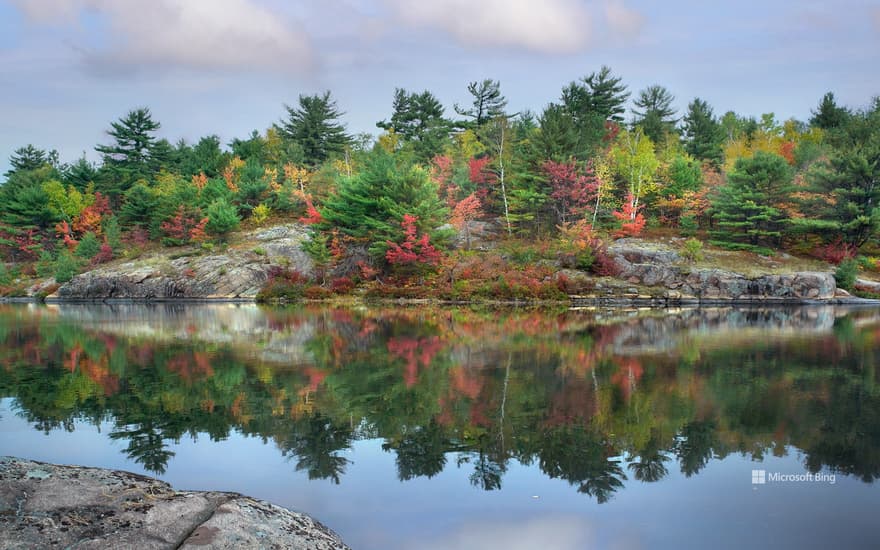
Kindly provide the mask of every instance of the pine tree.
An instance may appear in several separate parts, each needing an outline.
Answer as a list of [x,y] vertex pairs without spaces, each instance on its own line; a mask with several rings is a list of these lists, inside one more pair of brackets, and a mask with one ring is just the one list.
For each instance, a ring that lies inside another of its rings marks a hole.
[[58,171],[45,163],[41,168],[14,172],[7,181],[0,189],[0,222],[18,228],[34,228],[40,230],[44,230],[51,227],[60,219],[50,205],[49,197],[43,186],[45,182],[54,180],[59,177]]
[[138,182],[127,191],[125,195],[125,200],[119,212],[120,222],[127,227],[138,226],[145,229],[150,226],[155,214],[158,204],[158,200],[153,190],[148,187],[145,182]]
[[99,176],[98,171],[93,164],[86,159],[84,154],[74,163],[66,167],[63,173],[63,182],[68,185],[72,185],[76,189],[82,192],[86,190],[90,184],[96,182]]
[[778,246],[788,223],[788,215],[781,207],[794,190],[792,169],[785,159],[776,154],[759,151],[753,157],[739,159],[712,204],[716,230],[712,231],[713,243],[733,249],[765,251],[767,246]]
[[689,105],[687,113],[683,120],[683,126],[684,148],[689,154],[698,159],[711,161],[716,166],[720,165],[722,158],[722,145],[724,138],[724,131],[707,102],[699,98],[695,98]]
[[504,115],[507,99],[501,94],[499,81],[485,79],[480,82],[475,81],[468,84],[468,91],[473,97],[472,107],[467,109],[461,108],[456,104],[453,109],[460,115],[472,119],[463,126],[474,126],[479,127],[493,118]]
[[427,164],[435,156],[441,153],[444,147],[449,141],[452,123],[444,117],[444,109],[442,103],[430,92],[414,93],[398,88],[395,92],[392,106],[393,112],[389,121],[379,121],[377,127],[394,132],[401,140],[403,145],[410,149],[415,160]]
[[321,210],[322,222],[317,225],[319,229],[326,230],[336,228],[343,234],[368,245],[377,257],[384,257],[388,241],[398,242],[402,234],[399,225],[405,213],[418,218],[418,232],[431,234],[445,219],[446,209],[439,197],[437,185],[421,167],[396,159],[381,149],[377,149],[368,159],[362,171],[352,177],[341,180],[336,194],[329,197]]
[[31,143],[26,146],[16,149],[9,159],[11,169],[5,173],[5,178],[10,178],[14,173],[19,172],[35,170],[42,167],[47,164],[54,164],[53,159],[57,162],[57,152],[48,153],[44,150],[34,147]]
[[622,83],[622,78],[612,76],[610,67],[602,66],[600,70],[582,78],[579,82],[572,82],[563,91],[562,101],[569,111],[582,120],[588,115],[594,114],[599,116],[603,122],[607,120],[618,122],[623,122],[624,105],[630,94],[627,90],[627,86]]
[[130,112],[118,121],[111,123],[111,129],[106,133],[115,140],[112,144],[95,146],[95,150],[103,156],[103,171],[107,174],[98,188],[115,201],[138,179],[148,179],[159,169],[155,162],[163,156],[162,150],[157,150],[157,141],[154,134],[160,128],[160,124],[153,120],[149,108],[140,108]]
[[206,229],[213,234],[223,236],[236,229],[241,221],[236,207],[224,200],[218,199],[213,202],[207,207],[206,212],[208,219]]
[[299,106],[295,108],[285,105],[289,117],[282,121],[277,128],[282,137],[295,143],[302,151],[302,162],[309,166],[316,167],[334,155],[341,154],[352,139],[345,132],[345,126],[337,121],[343,114],[337,107],[335,100],[331,99],[330,91],[326,91],[321,95],[300,95],[298,100]]
[[838,106],[833,93],[828,91],[823,97],[816,111],[812,111],[812,116],[810,120],[810,125],[826,130],[830,130],[838,128],[845,124],[851,113],[845,108]]
[[658,143],[662,141],[665,133],[673,131],[676,121],[674,117],[676,110],[671,106],[675,98],[665,87],[658,85],[653,85],[639,92],[638,98],[634,102],[635,107],[632,111],[634,116],[634,125],[642,126],[645,133],[653,142]]
[[801,225],[805,228],[825,235],[828,240],[839,239],[851,246],[860,247],[876,236],[880,228],[880,110],[849,114],[850,119],[846,126],[840,128],[837,140],[840,144],[827,161],[816,166],[808,175],[814,198],[804,207],[807,218]]

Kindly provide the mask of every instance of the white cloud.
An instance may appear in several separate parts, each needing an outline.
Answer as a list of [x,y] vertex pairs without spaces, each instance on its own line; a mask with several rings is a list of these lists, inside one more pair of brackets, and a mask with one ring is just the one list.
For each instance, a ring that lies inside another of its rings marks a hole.
[[590,14],[585,5],[577,0],[483,0],[476,2],[472,0],[383,0],[402,23],[417,27],[438,29],[451,35],[462,44],[469,46],[515,47],[544,53],[571,53],[581,50],[587,45],[591,34]]
[[639,33],[644,23],[644,17],[640,13],[625,6],[622,0],[606,0],[604,8],[605,17],[612,31],[619,33],[627,37],[633,36]]
[[33,21],[39,23],[68,23],[86,11],[99,15],[110,31],[108,44],[97,49],[89,49],[79,43],[75,46],[84,52],[86,62],[94,68],[104,71],[126,71],[149,68],[241,69],[262,68],[285,71],[298,71],[309,67],[312,61],[312,53],[308,38],[293,21],[281,17],[252,0],[14,0],[22,12]]
[[470,523],[463,525],[460,529],[447,533],[444,537],[434,540],[422,540],[410,546],[424,550],[462,550],[476,548],[504,548],[508,550],[524,550],[538,548],[551,548],[559,550],[572,550],[593,547],[595,532],[591,525],[580,518],[566,517],[564,518],[539,518],[510,522],[498,522]]

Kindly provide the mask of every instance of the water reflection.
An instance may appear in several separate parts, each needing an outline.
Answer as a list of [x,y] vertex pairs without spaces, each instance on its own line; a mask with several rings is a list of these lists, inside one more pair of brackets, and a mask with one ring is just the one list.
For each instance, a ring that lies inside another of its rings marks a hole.
[[433,477],[451,466],[469,470],[468,481],[479,490],[500,490],[512,462],[537,466],[547,477],[565,480],[577,491],[605,503],[630,480],[653,484],[677,468],[688,477],[699,473],[710,462],[736,452],[756,459],[801,450],[806,471],[825,469],[871,482],[880,474],[880,392],[876,384],[880,311],[825,308],[616,312],[586,311],[545,312],[415,308],[381,309],[261,309],[254,306],[112,306],[0,307],[0,396],[15,398],[17,412],[40,431],[73,430],[75,420],[114,425],[107,437],[120,441],[127,456],[151,472],[162,473],[174,456],[169,443],[202,433],[218,441],[235,431],[269,440],[307,476],[344,484],[348,451],[356,440],[382,438],[384,451],[394,454],[400,481]]

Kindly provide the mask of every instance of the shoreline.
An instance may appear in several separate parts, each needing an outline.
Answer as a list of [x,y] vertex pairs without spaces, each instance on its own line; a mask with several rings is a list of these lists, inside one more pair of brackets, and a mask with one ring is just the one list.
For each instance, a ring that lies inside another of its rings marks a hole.
[[823,299],[789,298],[720,299],[716,298],[675,298],[615,295],[598,297],[590,296],[571,295],[568,300],[447,300],[432,298],[367,298],[356,296],[345,296],[327,299],[305,299],[294,301],[280,301],[261,302],[253,298],[227,297],[210,297],[152,298],[148,299],[130,298],[68,298],[48,297],[43,299],[36,297],[0,297],[0,304],[49,304],[53,305],[76,304],[141,304],[145,305],[178,303],[191,305],[200,304],[254,304],[272,306],[286,306],[300,304],[318,304],[344,306],[359,306],[373,304],[427,305],[447,307],[491,306],[514,307],[556,307],[565,306],[569,308],[598,307],[647,307],[659,309],[681,307],[715,307],[764,306],[777,307],[800,306],[880,306],[880,299],[859,298],[854,296]]

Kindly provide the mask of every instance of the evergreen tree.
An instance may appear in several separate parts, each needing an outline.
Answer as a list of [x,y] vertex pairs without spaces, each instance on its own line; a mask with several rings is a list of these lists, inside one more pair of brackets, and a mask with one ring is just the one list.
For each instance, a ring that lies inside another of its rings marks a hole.
[[838,128],[844,125],[851,114],[846,108],[838,106],[833,93],[828,91],[823,97],[815,111],[811,111],[813,115],[810,120],[810,125],[826,130],[830,130]]
[[395,92],[392,108],[393,112],[389,121],[382,121],[377,123],[377,127],[387,130],[393,130],[396,135],[400,137],[405,147],[409,147],[416,161],[426,163],[442,151],[444,146],[449,142],[449,137],[452,127],[452,123],[444,117],[444,108],[438,99],[427,90],[421,93],[411,93],[399,88]]
[[209,220],[205,228],[213,234],[223,236],[236,229],[241,221],[236,207],[223,199],[218,199],[213,202],[207,207],[206,212]]
[[567,109],[578,119],[592,118],[592,115],[598,115],[603,122],[607,120],[623,122],[624,105],[630,94],[627,90],[627,86],[622,83],[622,78],[612,76],[611,69],[604,65],[598,72],[594,72],[577,82],[572,82],[563,91],[562,100]]
[[210,135],[201,138],[195,145],[187,148],[186,153],[181,160],[181,174],[187,177],[204,173],[209,179],[220,175],[224,166],[228,161],[228,155],[222,151],[220,144],[220,138],[216,135]]
[[455,105],[454,110],[460,115],[473,119],[464,125],[480,127],[488,121],[504,114],[507,103],[507,99],[500,93],[500,81],[485,79],[480,82],[475,81],[468,84],[468,91],[473,97],[472,107],[467,109]]
[[260,165],[266,162],[268,153],[266,140],[261,136],[257,130],[253,130],[249,137],[245,139],[234,138],[229,145],[231,149],[232,156],[246,161],[250,159],[255,159]]
[[119,212],[120,222],[127,227],[138,226],[145,228],[150,226],[154,216],[158,203],[156,195],[147,185],[143,180],[134,185],[126,192],[124,202]]
[[817,166],[808,176],[815,197],[806,206],[807,218],[801,225],[805,228],[825,235],[828,239],[841,238],[847,244],[860,247],[876,236],[880,226],[880,110],[849,115],[849,123],[841,129],[843,135],[836,140],[840,145],[826,162]]
[[319,165],[334,155],[341,154],[350,141],[350,137],[345,132],[345,126],[337,121],[343,114],[337,107],[335,100],[331,99],[330,91],[326,91],[321,95],[300,95],[298,100],[299,106],[295,108],[285,105],[289,117],[280,123],[278,130],[282,137],[296,143],[302,151],[303,162],[308,165],[314,167]]
[[358,174],[341,180],[336,194],[329,197],[321,210],[322,221],[318,228],[323,229],[338,228],[340,232],[369,246],[372,253],[379,257],[384,257],[387,240],[397,241],[402,234],[400,227],[404,214],[409,214],[418,218],[417,227],[419,233],[433,233],[446,217],[446,211],[439,197],[437,185],[420,166],[397,160],[379,147],[367,160],[366,164]]
[[49,197],[44,188],[43,183],[57,179],[59,175],[55,169],[45,163],[42,167],[32,170],[15,172],[0,189],[0,220],[5,224],[18,228],[32,228],[44,230],[52,227],[59,219],[51,207]]
[[62,175],[62,180],[66,185],[70,185],[79,191],[85,191],[91,183],[95,183],[99,176],[98,171],[93,164],[86,159],[84,154],[74,163],[66,167]]
[[138,179],[149,179],[158,169],[154,161],[162,159],[156,157],[157,141],[154,134],[160,128],[160,124],[153,120],[149,108],[140,108],[130,112],[119,121],[111,123],[111,129],[106,133],[115,140],[112,144],[95,146],[95,150],[102,154],[103,164],[102,168],[106,175],[97,187],[106,195],[116,201]]
[[712,231],[713,243],[732,249],[763,251],[769,246],[778,246],[788,221],[788,216],[780,206],[794,191],[792,170],[785,159],[776,154],[760,151],[750,158],[742,158],[737,161],[734,170],[728,174],[727,183],[721,187],[711,206],[717,230]]
[[688,110],[683,120],[683,127],[684,147],[688,154],[698,159],[707,160],[716,165],[720,165],[722,158],[722,145],[724,138],[723,128],[715,117],[712,109],[707,102],[699,98],[695,98],[688,106]]
[[93,232],[87,232],[80,240],[75,250],[75,256],[86,260],[90,260],[96,256],[100,250],[101,243]]
[[14,173],[18,172],[35,170],[47,164],[55,164],[57,161],[57,152],[55,151],[48,153],[44,150],[34,147],[31,143],[26,146],[16,149],[10,157],[10,161],[11,169],[5,173],[5,177],[10,178]]
[[632,110],[634,117],[634,125],[642,126],[645,133],[654,143],[660,143],[663,139],[665,133],[673,131],[676,121],[674,117],[676,110],[671,106],[675,98],[665,87],[658,85],[653,85],[639,92],[638,98],[633,102],[636,108]]

